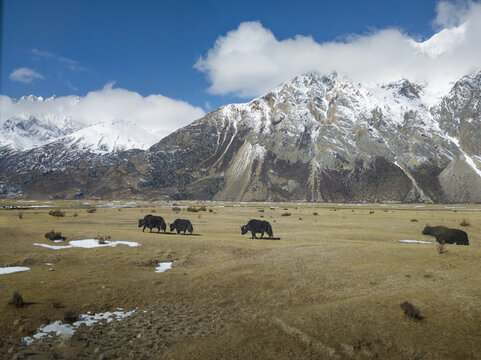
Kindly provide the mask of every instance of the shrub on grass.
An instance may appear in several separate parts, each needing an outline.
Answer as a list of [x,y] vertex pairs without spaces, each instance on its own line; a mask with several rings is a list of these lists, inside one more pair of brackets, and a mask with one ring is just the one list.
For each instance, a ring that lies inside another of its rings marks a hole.
[[213,209],[209,209],[209,211],[208,209],[209,213],[213,213]]
[[19,219],[23,219],[23,214],[24,213],[20,212],[18,214]]
[[15,290],[13,294],[12,300],[9,303],[9,305],[13,305],[13,306],[18,308],[23,307],[26,305],[21,294],[20,295],[19,291]]
[[404,301],[404,302],[400,304],[401,309],[403,310],[404,314],[413,320],[422,320],[424,317],[420,315],[420,313],[419,309],[414,306],[414,305],[407,301]]
[[470,220],[465,219],[464,218],[460,224],[460,226],[465,226],[463,227],[469,226],[471,225],[469,221]]
[[76,213],[75,213],[71,216],[76,217],[78,216],[78,215],[77,211]]
[[106,236],[104,237],[99,235],[99,234],[94,238],[99,241],[97,242],[100,244],[106,244],[106,241],[111,239],[111,237],[110,236]]
[[418,220],[416,219],[411,219],[411,222],[418,222]]
[[260,208],[262,209],[258,209],[258,212],[262,212],[263,214],[264,210],[265,209]]
[[191,207],[189,206],[186,210],[190,212],[199,212],[199,209],[195,208],[196,207]]
[[369,213],[370,214],[374,214],[376,212],[371,210]]
[[96,208],[91,208],[86,210],[88,214],[89,213],[95,213],[96,212]]
[[291,216],[291,213],[287,212],[283,213],[282,212],[281,216]]
[[65,212],[64,212],[59,209],[54,209],[56,210],[51,210],[49,211],[49,215],[56,217],[63,217],[65,216]]
[[179,207],[172,207],[172,211],[176,212],[180,212],[181,210],[181,208]]
[[58,240],[62,239],[66,240],[66,237],[64,236],[62,236],[61,232],[56,232],[53,230],[51,231],[46,233],[45,236],[46,239],[54,241],[54,240]]
[[74,312],[69,310],[64,313],[64,319],[67,323],[71,324],[75,322],[78,318],[77,314]]

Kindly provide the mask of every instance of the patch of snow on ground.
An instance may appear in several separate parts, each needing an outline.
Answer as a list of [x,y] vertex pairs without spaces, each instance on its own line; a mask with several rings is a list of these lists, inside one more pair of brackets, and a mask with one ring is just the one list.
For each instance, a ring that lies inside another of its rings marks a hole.
[[433,244],[434,242],[423,241],[417,240],[399,240],[399,242],[408,243],[416,243],[429,244]]
[[31,269],[28,267],[0,267],[0,274],[8,274],[16,272],[28,271]]
[[105,244],[100,244],[97,239],[86,239],[84,240],[78,240],[70,241],[68,245],[62,246],[58,246],[38,243],[34,243],[34,245],[43,247],[57,250],[61,249],[72,248],[86,248],[107,247],[114,247],[118,245],[126,245],[132,247],[137,247],[142,245],[136,242],[120,241],[105,241]]
[[89,326],[98,323],[102,320],[106,320],[106,323],[110,323],[114,320],[118,321],[130,316],[136,311],[134,310],[126,312],[119,311],[99,313],[90,316],[90,312],[80,315],[76,322],[71,325],[69,324],[64,324],[59,320],[56,321],[38,329],[36,333],[31,337],[24,337],[22,340],[26,346],[31,345],[34,341],[42,338],[46,336],[52,337],[51,333],[53,333],[57,336],[64,334],[69,336],[73,335],[78,327],[82,324]]
[[166,271],[167,270],[172,268],[172,262],[161,262],[158,267],[155,268],[155,272],[157,273],[161,273]]

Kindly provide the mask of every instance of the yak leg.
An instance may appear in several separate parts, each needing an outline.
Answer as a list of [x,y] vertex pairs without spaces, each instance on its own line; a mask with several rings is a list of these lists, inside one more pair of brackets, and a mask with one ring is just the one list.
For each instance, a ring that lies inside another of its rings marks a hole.
[[146,227],[146,226],[145,224],[142,231],[144,232],[144,231]]
[[262,231],[260,239],[261,238],[263,238],[264,232],[263,233]]
[[255,234],[257,233],[253,232],[252,233],[252,239],[257,239],[257,238]]

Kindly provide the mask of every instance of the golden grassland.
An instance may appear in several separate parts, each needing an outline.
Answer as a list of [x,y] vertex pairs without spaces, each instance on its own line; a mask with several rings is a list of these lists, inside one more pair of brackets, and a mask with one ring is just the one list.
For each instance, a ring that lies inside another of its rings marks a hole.
[[[59,201],[45,204],[52,208],[0,210],[0,266],[29,266],[31,271],[0,275],[0,356],[39,358],[173,358],[178,359],[209,358],[258,358],[283,359],[302,358],[341,359],[481,359],[481,215],[480,206],[460,205],[455,209],[441,205],[387,204],[346,204],[178,202],[182,209],[178,214],[165,202],[136,202],[133,208],[104,208],[100,206],[126,204],[94,201]],[[111,311],[117,308],[137,309],[136,317],[103,325],[102,330],[83,330],[68,340],[24,347],[20,345],[21,338],[32,334],[43,324],[63,319],[65,311],[80,313]],[[111,240],[141,242],[141,247],[127,247],[55,250],[33,246],[33,242],[52,243],[43,234],[53,229],[73,240],[110,236]],[[403,239],[435,241],[420,234],[426,223],[463,229],[469,234],[470,246],[446,245],[447,253],[439,254],[435,244],[399,243]],[[142,232],[137,226],[138,219],[149,214],[163,216],[169,224],[176,218],[190,218],[199,237]],[[279,240],[251,240],[249,235],[241,236],[240,227],[250,219],[262,217],[270,222]],[[416,322],[405,315],[399,305],[406,300],[418,307],[424,319]],[[30,306],[19,308],[8,305],[16,289]],[[154,273],[155,263],[174,260],[172,269],[164,273]],[[27,203],[2,201],[0,205],[42,205],[42,201]],[[59,219],[47,214],[54,207],[67,213]],[[207,211],[187,212],[185,207],[206,205]],[[95,213],[87,213],[88,207],[98,207]],[[459,226],[464,219],[471,225]]]

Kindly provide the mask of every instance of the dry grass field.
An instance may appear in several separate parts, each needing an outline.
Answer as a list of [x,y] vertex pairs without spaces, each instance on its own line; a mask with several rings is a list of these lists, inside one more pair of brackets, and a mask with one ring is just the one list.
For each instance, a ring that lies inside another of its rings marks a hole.
[[[457,209],[441,205],[385,204],[297,204],[178,202],[181,212],[174,212],[171,204],[160,202],[136,202],[133,208],[114,208],[128,202],[58,201],[54,203],[2,201],[0,206],[45,205],[51,208],[0,209],[0,266],[28,266],[30,271],[0,275],[0,358],[13,359],[383,359],[481,359],[481,210],[481,206],[459,205]],[[67,311],[79,314],[113,311],[118,308],[136,313],[122,320],[90,326],[81,325],[72,337],[63,335],[41,338],[28,347],[20,339],[34,334],[41,326],[64,318]],[[55,250],[32,245],[36,243],[54,244],[43,236],[53,229],[73,240],[110,236],[112,241],[131,241],[141,243],[139,247],[72,248]],[[447,252],[440,254],[435,244],[401,243],[403,239],[435,241],[420,234],[426,223],[463,229],[468,233],[471,246],[446,245]],[[161,215],[170,223],[176,218],[190,218],[197,236],[172,235],[142,232],[136,222],[146,214]],[[270,222],[279,240],[252,240],[249,235],[241,236],[239,228],[251,218],[262,218]],[[420,310],[422,321],[406,316],[399,304],[407,300]],[[29,305],[18,308],[9,304],[16,289]],[[154,272],[157,262],[173,262],[172,269],[162,273]],[[66,212],[64,217],[53,217],[47,213],[56,207]],[[207,211],[187,212],[185,207],[206,205]],[[90,207],[97,207],[96,212],[88,213]],[[464,219],[470,225],[460,226]]]

